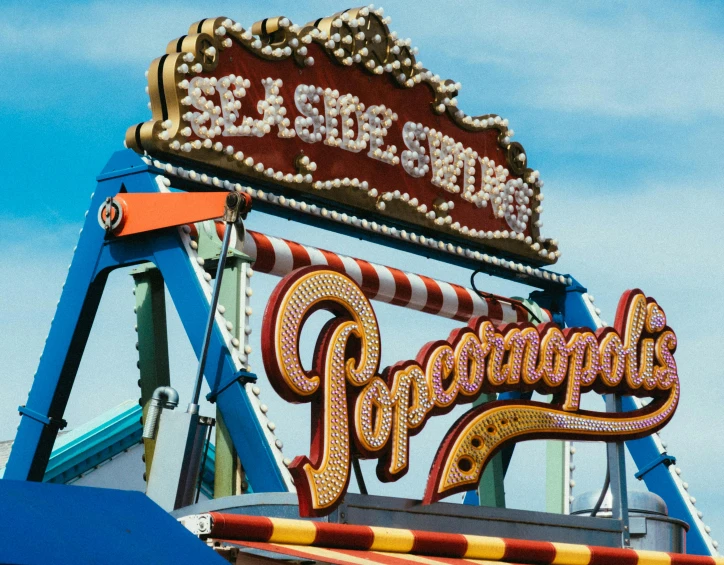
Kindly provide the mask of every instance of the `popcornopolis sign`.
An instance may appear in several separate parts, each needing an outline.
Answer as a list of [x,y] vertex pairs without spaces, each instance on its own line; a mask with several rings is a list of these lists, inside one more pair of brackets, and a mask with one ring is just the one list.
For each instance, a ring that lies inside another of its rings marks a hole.
[[[206,19],[191,26],[190,34],[168,44],[167,54],[153,62],[148,74],[153,119],[128,129],[125,143],[135,150],[216,175],[252,180],[273,187],[301,214],[306,212],[305,194],[333,209],[336,204],[364,219],[341,212],[343,220],[410,226],[463,241],[472,249],[490,247],[533,264],[554,263],[559,255],[556,242],[540,237],[541,182],[520,145],[511,141],[507,121],[494,115],[471,118],[458,110],[455,97],[460,85],[440,79],[421,66],[409,44],[389,32],[381,13],[362,8],[346,11],[299,28],[281,16],[257,22],[249,32],[227,18]],[[341,502],[349,484],[352,456],[378,460],[377,477],[385,482],[399,480],[409,469],[412,436],[421,431],[427,420],[488,393],[514,391],[553,394],[552,403],[515,400],[486,403],[465,413],[442,439],[430,473],[422,502],[427,504],[476,486],[490,457],[508,442],[539,438],[621,441],[649,435],[668,423],[678,404],[680,389],[675,359],[676,338],[657,302],[635,289],[621,298],[614,326],[596,330],[524,323],[502,324],[498,319],[478,317],[443,340],[428,342],[416,357],[380,370],[381,339],[375,314],[365,294],[351,277],[324,266],[295,269],[280,282],[267,305],[262,328],[262,356],[271,385],[286,401],[312,404],[312,435],[309,456],[298,456],[289,466],[298,492],[300,515],[327,515]],[[590,390],[652,398],[649,404],[639,410],[618,414],[581,411],[580,396]],[[299,337],[307,317],[320,308],[335,314],[318,337],[312,368],[305,370],[299,356]],[[398,228],[397,236],[425,245],[425,237]]]
[[432,233],[473,250],[496,249],[504,255],[522,257],[534,265],[556,262],[559,255],[556,242],[540,235],[541,183],[538,172],[530,169],[523,147],[514,141],[507,120],[492,114],[472,118],[458,109],[456,96],[461,84],[439,78],[416,61],[416,50],[389,30],[381,12],[358,7],[299,27],[283,17],[265,19],[247,30],[228,18],[206,19],[192,25],[189,34],[169,43],[166,54],[152,63],[148,75],[152,120],[128,129],[125,144],[135,150],[229,178],[267,184],[288,197],[309,196],[333,209],[336,204],[350,223],[377,221],[404,239],[424,244]]
[[[374,310],[362,290],[350,277],[320,265],[293,270],[276,288],[268,304],[262,327],[262,352],[265,370],[273,387],[284,399],[296,403],[312,403],[310,456],[299,456],[289,465],[298,492],[300,515],[317,516],[328,514],[340,503],[349,484],[352,455],[377,460],[377,477],[385,483],[400,479],[409,469],[412,436],[421,431],[429,417],[447,413],[456,405],[473,402],[480,394],[513,391],[553,394],[551,404],[524,400],[494,401],[472,408],[455,423],[440,444],[429,475],[423,501],[424,505],[476,486],[489,459],[508,442],[542,438],[624,441],[652,434],[671,420],[679,401],[680,387],[674,353],[678,342],[659,304],[639,290],[627,291],[620,300],[613,328],[561,328],[554,324],[511,323],[503,325],[486,317],[473,318],[467,326],[453,331],[447,339],[428,342],[413,360],[401,361],[380,371],[381,339]],[[646,406],[632,412],[602,413],[580,410],[581,395],[590,389],[599,393],[635,395],[654,399]],[[335,314],[320,332],[310,370],[303,368],[298,341],[307,318],[318,309]]]

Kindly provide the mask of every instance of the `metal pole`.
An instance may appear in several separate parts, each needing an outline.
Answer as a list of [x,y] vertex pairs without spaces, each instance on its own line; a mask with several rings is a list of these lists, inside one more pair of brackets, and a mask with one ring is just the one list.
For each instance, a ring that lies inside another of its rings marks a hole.
[[208,348],[213,328],[216,310],[218,305],[222,279],[227,256],[234,222],[227,222],[218,263],[214,287],[211,299],[208,319],[202,344],[194,389],[191,403],[188,405],[187,412],[193,414],[197,414],[199,410],[199,401]]
[[[170,378],[165,299],[165,284],[160,271],[151,264],[147,264],[132,272],[135,285],[136,319],[139,361],[138,366],[140,375],[141,399],[144,423],[146,419],[150,400],[157,387],[170,386]],[[155,447],[155,439],[144,439],[145,475],[149,478]]]
[[356,455],[352,457],[352,464],[354,473],[360,492],[360,494],[367,495],[368,493],[367,489],[362,472],[360,462],[359,464],[359,459]]
[[[627,492],[625,460],[625,447],[623,442],[613,442],[607,444],[607,461],[610,477],[610,486],[612,493],[612,518],[621,521],[623,530],[622,535],[624,547],[630,547],[630,537]],[[605,396],[607,413],[621,413],[623,408],[620,395],[610,394]]]
[[205,441],[204,448],[203,457],[200,466],[196,488],[195,503],[198,503],[201,491],[205,469],[206,462],[208,457],[208,453],[213,425],[209,425],[208,433]]

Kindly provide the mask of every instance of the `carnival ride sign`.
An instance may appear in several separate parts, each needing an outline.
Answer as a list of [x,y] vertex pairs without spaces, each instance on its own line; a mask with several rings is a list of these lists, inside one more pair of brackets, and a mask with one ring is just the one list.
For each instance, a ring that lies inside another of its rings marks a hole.
[[[152,119],[127,130],[126,146],[164,161],[173,174],[215,187],[234,188],[268,204],[284,206],[291,215],[313,214],[422,245],[431,245],[476,259],[484,249],[523,259],[518,271],[558,260],[557,242],[541,237],[542,182],[504,119],[493,114],[471,118],[456,107],[460,84],[440,79],[416,60],[416,50],[389,30],[382,12],[359,7],[299,27],[283,17],[265,19],[247,30],[228,18],[205,19],[191,26],[189,34],[169,43],[166,54],[153,62],[148,72]],[[621,298],[614,326],[592,331],[586,328],[561,328],[553,323],[507,323],[488,317],[476,317],[444,339],[428,342],[413,360],[402,361],[380,371],[381,339],[375,313],[365,293],[352,278],[328,265],[299,268],[286,276],[272,294],[262,323],[262,353],[265,369],[275,390],[288,402],[313,404],[310,455],[297,457],[289,466],[299,497],[300,515],[326,515],[340,503],[348,487],[352,457],[376,459],[379,480],[396,481],[410,469],[410,437],[420,432],[428,419],[487,394],[511,391],[552,394],[551,403],[522,400],[493,401],[472,408],[456,422],[441,443],[431,469],[423,500],[427,504],[476,486],[489,459],[508,442],[539,438],[623,441],[652,434],[668,422],[677,407],[680,389],[674,354],[677,340],[657,302],[634,289]],[[590,391],[652,398],[650,403],[635,411],[612,414],[580,410],[581,394]],[[307,317],[320,308],[334,314],[318,338],[311,370],[304,369],[299,350],[300,335]],[[229,179],[250,181],[258,188],[231,186]]]
[[[293,271],[277,286],[267,306],[262,329],[262,352],[265,369],[275,390],[290,403],[312,403],[311,455],[296,457],[290,467],[298,491],[300,515],[323,515],[332,511],[347,491],[352,456],[378,459],[377,477],[384,482],[399,480],[409,469],[411,436],[421,431],[429,417],[449,412],[455,405],[473,402],[480,394],[510,391],[533,391],[554,395],[551,404],[523,400],[495,401],[474,407],[455,423],[440,445],[429,476],[423,502],[432,503],[455,493],[475,488],[488,461],[506,442],[540,438],[624,441],[655,433],[671,419],[678,403],[680,389],[675,359],[676,339],[659,304],[638,290],[627,291],[620,300],[614,326],[592,331],[586,328],[560,328],[555,324],[512,323],[501,325],[486,317],[473,318],[466,327],[455,330],[446,340],[430,341],[413,360],[401,361],[380,372],[381,340],[375,313],[367,297],[352,279],[327,267],[313,266]],[[581,394],[588,390],[653,398],[648,405],[636,411],[614,414],[580,410]],[[320,308],[335,314],[318,337],[312,369],[306,371],[300,358],[299,339],[305,320]]]
[[492,248],[508,256],[524,257],[532,264],[554,263],[559,255],[556,242],[540,236],[541,182],[538,172],[531,169],[522,146],[514,141],[507,120],[493,114],[469,117],[456,106],[460,83],[441,79],[416,61],[416,50],[389,30],[381,12],[359,7],[299,27],[283,17],[265,19],[247,30],[228,18],[205,19],[191,26],[189,34],[169,43],[166,54],[152,63],[148,75],[153,120],[129,128],[125,143],[136,151],[216,175],[253,181],[294,200],[296,213],[308,213],[320,203],[355,227],[370,220],[385,226],[385,232],[423,246],[431,234],[445,237],[449,246],[483,250]]

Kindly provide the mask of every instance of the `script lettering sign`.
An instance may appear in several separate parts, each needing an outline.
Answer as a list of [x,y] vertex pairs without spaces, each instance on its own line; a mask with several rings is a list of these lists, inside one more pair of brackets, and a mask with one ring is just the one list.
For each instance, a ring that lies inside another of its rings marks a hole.
[[[518,400],[494,402],[475,407],[455,423],[439,447],[422,502],[429,503],[476,486],[488,459],[507,442],[539,438],[621,441],[649,435],[668,423],[678,404],[680,389],[674,353],[677,341],[659,304],[638,290],[627,291],[621,298],[614,326],[592,331],[587,328],[560,328],[555,324],[512,323],[500,326],[488,318],[475,318],[445,339],[427,343],[414,360],[402,361],[380,371],[381,339],[373,307],[356,283],[344,274],[315,265],[291,272],[276,288],[267,307],[262,328],[262,350],[265,369],[275,390],[289,402],[312,404],[312,435],[310,455],[297,457],[290,467],[297,488],[301,515],[327,515],[341,500],[349,483],[352,453],[378,460],[377,475],[381,481],[396,481],[409,470],[411,436],[419,432],[430,417],[448,412],[457,404],[471,403],[482,393],[533,391],[554,395],[552,404]],[[653,398],[652,402],[640,410],[618,414],[580,411],[581,394],[589,390]],[[322,308],[336,315],[323,329],[318,339],[312,369],[305,370],[299,356],[299,337],[308,315]]]

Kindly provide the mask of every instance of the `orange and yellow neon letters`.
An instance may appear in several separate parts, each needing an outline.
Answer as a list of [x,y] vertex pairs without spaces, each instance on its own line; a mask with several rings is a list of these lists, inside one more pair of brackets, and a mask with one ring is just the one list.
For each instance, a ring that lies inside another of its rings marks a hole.
[[[472,319],[468,327],[455,330],[446,341],[433,341],[424,346],[414,361],[399,362],[379,373],[381,338],[372,305],[355,283],[345,275],[324,267],[307,267],[293,272],[280,282],[269,303],[262,332],[264,364],[272,385],[282,397],[292,402],[312,402],[312,443],[309,457],[297,457],[290,467],[298,491],[302,515],[324,515],[340,502],[349,482],[351,456],[378,459],[377,474],[381,481],[394,481],[405,475],[409,466],[410,436],[420,431],[429,417],[449,411],[454,405],[471,402],[481,394],[508,391],[535,391],[555,395],[551,404],[520,400],[489,403],[470,410],[454,426],[441,445],[431,471],[423,502],[431,502],[475,486],[489,457],[506,441],[543,437],[617,440],[645,436],[662,427],[673,416],[680,393],[675,358],[676,338],[658,304],[638,290],[628,291],[621,299],[614,328],[602,328],[595,332],[583,327],[562,329],[552,323],[540,324],[521,323],[498,326],[488,318]],[[580,411],[581,394],[589,390],[653,397],[654,401],[638,411],[612,415]],[[312,370],[304,370],[299,355],[299,338],[305,319],[319,308],[336,314],[319,335]]]

